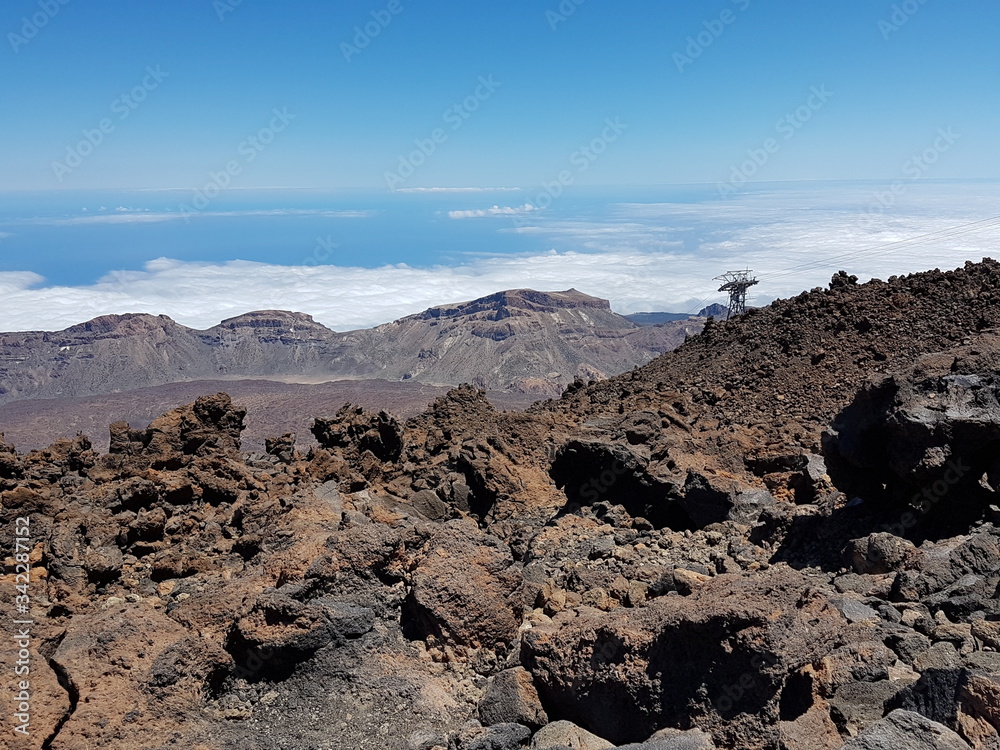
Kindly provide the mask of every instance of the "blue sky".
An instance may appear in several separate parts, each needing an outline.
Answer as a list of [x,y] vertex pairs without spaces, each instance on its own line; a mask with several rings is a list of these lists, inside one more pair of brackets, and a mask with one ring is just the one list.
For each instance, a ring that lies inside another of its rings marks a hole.
[[[1000,7],[994,0],[806,2],[799,0],[728,0],[608,2],[604,0],[490,3],[415,0],[161,1],[8,0],[0,10],[0,108],[0,189],[195,188],[235,159],[241,167],[232,187],[386,187],[386,174],[439,127],[446,137],[402,185],[534,186],[564,170],[577,149],[600,137],[609,117],[628,127],[576,180],[586,185],[643,185],[727,180],[735,166],[777,133],[776,122],[808,103],[813,86],[832,94],[770,157],[753,175],[754,180],[890,179],[909,158],[931,145],[939,128],[953,128],[963,144],[936,168],[935,178],[994,178],[1000,176],[1000,152],[993,141],[1000,128],[1000,46],[995,43]],[[93,152],[59,182],[53,166],[107,117],[113,126]],[[248,164],[239,148],[273,121],[275,108],[295,117]],[[477,93],[481,95],[457,129],[444,113]],[[344,51],[366,25],[380,32],[362,49]],[[145,84],[144,101],[130,103],[120,97]],[[497,83],[485,98],[480,76]],[[167,76],[149,78],[148,68]]]

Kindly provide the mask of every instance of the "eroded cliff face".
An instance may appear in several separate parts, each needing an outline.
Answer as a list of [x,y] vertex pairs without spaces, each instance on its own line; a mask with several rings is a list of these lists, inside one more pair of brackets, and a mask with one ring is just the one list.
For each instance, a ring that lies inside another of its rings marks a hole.
[[536,394],[540,398],[557,395],[576,377],[603,378],[645,363],[702,329],[703,317],[641,328],[610,310],[609,302],[574,291],[548,293],[514,289],[458,305],[434,308],[373,329],[337,333],[314,321],[310,315],[284,311],[258,311],[235,317],[203,332],[187,328],[166,317],[141,314],[104,316],[59,332],[0,333],[0,404],[25,399],[65,398],[112,393],[177,382],[226,378],[271,378],[313,382],[341,378],[376,378],[453,385],[469,382],[486,389]]
[[[839,284],[720,325],[646,367],[600,384],[571,386],[562,398],[524,413],[500,413],[473,386],[455,389],[409,421],[351,406],[315,420],[316,446],[307,451],[289,435],[268,440],[267,453],[241,453],[242,412],[222,393],[172,411],[140,430],[113,424],[110,453],[98,455],[83,437],[25,455],[0,445],[0,523],[10,539],[20,518],[30,518],[35,676],[32,746],[56,748],[519,748],[607,747],[768,749],[995,748],[1000,740],[1000,530],[996,525],[999,339],[990,329],[1000,268],[988,261],[946,275],[937,272],[861,286]],[[899,294],[916,301],[926,319],[904,324]],[[12,607],[13,574],[0,584],[3,607]]]

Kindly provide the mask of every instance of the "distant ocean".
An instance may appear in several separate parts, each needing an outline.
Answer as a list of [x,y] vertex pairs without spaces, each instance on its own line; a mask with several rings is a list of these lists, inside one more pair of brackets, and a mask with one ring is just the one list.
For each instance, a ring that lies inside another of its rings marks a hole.
[[[108,191],[0,193],[0,235],[8,235],[0,245],[0,271],[32,271],[44,277],[49,284],[77,286],[92,283],[112,270],[141,270],[146,262],[159,257],[209,263],[242,260],[279,265],[314,263],[371,268],[402,263],[417,267],[460,264],[477,255],[530,253],[569,249],[577,245],[571,240],[511,231],[528,223],[529,214],[489,215],[490,210],[541,205],[542,189],[457,192],[326,191],[289,189],[225,191],[200,211],[195,208],[193,191]],[[578,189],[555,198],[544,212],[545,221],[594,219],[605,216],[614,204],[659,202],[693,204],[720,199],[713,186],[661,188]],[[452,212],[485,212],[474,221],[456,221],[448,215]],[[698,237],[678,229],[677,237],[692,242],[690,250],[696,250]]]

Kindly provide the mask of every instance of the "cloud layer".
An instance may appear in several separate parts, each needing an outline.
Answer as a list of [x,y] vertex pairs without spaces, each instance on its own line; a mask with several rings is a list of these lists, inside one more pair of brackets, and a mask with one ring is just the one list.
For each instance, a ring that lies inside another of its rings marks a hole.
[[[180,220],[189,221],[197,219],[261,217],[292,216],[307,216],[317,218],[365,218],[373,216],[377,212],[361,210],[293,209],[245,210],[233,211],[198,211],[187,213],[180,211],[153,212],[148,209],[136,209],[120,206],[110,212],[105,208],[91,215],[64,217],[42,217],[18,220],[8,223],[21,225],[68,226],[103,224],[155,223]],[[0,239],[8,235],[0,234]]]
[[494,217],[503,216],[513,216],[527,214],[539,210],[529,202],[523,205],[514,207],[502,207],[495,205],[488,209],[458,210],[448,211],[448,217],[454,219]]
[[540,212],[510,216],[511,224],[501,231],[532,233],[554,249],[534,254],[473,256],[460,265],[416,268],[403,264],[366,268],[325,265],[282,266],[238,261],[220,264],[184,262],[163,258],[148,262],[142,272],[111,272],[91,286],[54,288],[33,272],[0,273],[0,330],[58,330],[103,314],[131,312],[166,314],[185,325],[205,329],[228,317],[257,309],[287,309],[308,313],[329,327],[340,330],[376,325],[437,305],[472,299],[503,289],[526,287],[544,290],[575,289],[611,300],[615,311],[692,311],[723,298],[713,278],[730,269],[749,267],[760,277],[755,303],[760,304],[826,283],[840,267],[865,279],[938,268],[946,269],[996,253],[1000,242],[1000,220],[951,236],[933,236],[909,245],[892,244],[965,225],[994,212],[1000,187],[993,186],[961,192],[914,194],[886,213],[867,211],[868,193],[824,193],[820,202],[815,191],[747,196],[738,201],[697,204],[620,204],[596,218],[567,219]]

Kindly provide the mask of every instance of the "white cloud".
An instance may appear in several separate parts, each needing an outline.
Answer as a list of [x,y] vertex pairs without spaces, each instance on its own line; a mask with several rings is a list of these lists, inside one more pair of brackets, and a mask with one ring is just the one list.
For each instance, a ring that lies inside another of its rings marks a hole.
[[521,215],[540,210],[528,202],[527,203],[522,206],[514,207],[502,207],[495,205],[488,209],[466,210],[454,210],[448,212],[449,218],[455,219]]
[[0,294],[6,294],[24,291],[45,281],[44,277],[32,272],[0,272]]
[[871,190],[754,194],[737,201],[696,204],[622,204],[598,219],[561,219],[548,212],[531,213],[531,226],[515,230],[537,234],[551,250],[532,254],[470,255],[462,265],[418,268],[402,264],[373,268],[326,266],[280,266],[239,261],[221,264],[185,262],[162,258],[149,262],[142,271],[112,273],[86,287],[43,287],[41,278],[31,273],[0,273],[0,330],[56,330],[107,313],[142,312],[167,315],[190,327],[207,328],[230,316],[257,309],[288,309],[313,314],[318,321],[338,330],[375,325],[437,305],[464,301],[505,289],[527,287],[550,291],[571,288],[611,300],[615,311],[691,311],[724,298],[713,278],[731,269],[750,267],[762,281],[753,291],[758,305],[827,283],[834,272],[842,268],[865,279],[938,268],[947,269],[996,253],[1000,242],[1000,222],[984,225],[972,233],[936,236],[909,246],[890,243],[950,229],[994,214],[1000,185],[973,188],[914,191],[892,211],[871,219],[858,215]]
[[[64,226],[99,224],[155,223],[182,220],[196,220],[206,218],[221,218],[291,216],[308,216],[322,218],[366,218],[376,215],[377,211],[355,210],[334,210],[318,209],[312,210],[290,209],[199,212],[185,213],[180,211],[174,212],[151,212],[147,209],[136,209],[120,206],[113,210],[117,213],[103,213],[96,215],[59,218],[36,218],[19,220],[10,223],[27,225]],[[101,212],[107,211],[106,207],[100,207]]]

